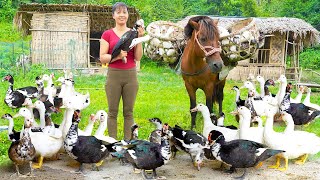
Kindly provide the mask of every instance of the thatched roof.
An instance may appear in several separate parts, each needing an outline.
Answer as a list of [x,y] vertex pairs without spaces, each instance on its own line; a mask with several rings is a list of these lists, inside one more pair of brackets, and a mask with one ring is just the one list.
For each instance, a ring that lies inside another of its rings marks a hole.
[[[256,22],[259,29],[260,33],[267,34],[272,34],[276,32],[278,32],[282,34],[285,33],[292,33],[294,39],[298,38],[307,39],[311,46],[312,45],[319,44],[320,42],[320,33],[310,24],[301,19],[296,18],[278,17],[274,17],[270,18],[253,18]],[[227,28],[231,26],[234,22],[244,19],[245,18],[229,17],[225,17],[209,16],[214,19],[219,19],[219,25]],[[192,16],[188,16],[182,20],[178,22],[178,23],[184,27]]]
[[[18,29],[22,31],[24,35],[30,34],[30,23],[34,12],[35,13],[48,13],[69,12],[81,12],[89,15],[90,19],[90,30],[93,32],[100,32],[110,28],[114,26],[114,21],[112,18],[112,6],[102,5],[75,4],[42,4],[33,3],[29,4],[21,4],[14,18],[14,23],[18,28]],[[140,16],[136,9],[133,7],[128,7],[129,14],[128,25],[130,27],[132,27],[136,21]]]

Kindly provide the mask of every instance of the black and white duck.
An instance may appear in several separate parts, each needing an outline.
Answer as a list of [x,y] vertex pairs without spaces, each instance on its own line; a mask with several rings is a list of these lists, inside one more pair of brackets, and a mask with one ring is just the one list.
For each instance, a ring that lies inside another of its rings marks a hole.
[[[151,142],[143,140],[132,140],[126,145],[122,146],[121,150],[114,153],[110,153],[115,157],[120,158],[125,158],[128,162],[132,164],[134,168],[142,170],[142,174],[145,179],[156,179],[157,175],[156,172],[156,168],[160,167],[168,162],[171,156],[171,152],[169,142],[169,135],[164,135],[161,140],[161,144]],[[152,170],[152,176],[150,177],[147,175],[146,170]]]
[[295,125],[302,125],[310,123],[313,120],[320,115],[320,111],[315,110],[307,106],[302,103],[291,103],[290,100],[290,95],[292,91],[292,85],[288,84],[286,88],[286,93],[280,106],[280,110],[281,112],[284,111],[290,114],[292,117]]
[[[26,86],[28,87],[24,87],[16,89],[18,91],[21,93],[25,96],[33,99],[38,97],[39,96],[39,92],[37,87],[31,86]],[[37,78],[39,77],[36,77],[36,84],[37,82]],[[13,77],[10,75],[12,78],[13,81]]]
[[204,156],[204,148],[210,149],[209,148],[208,140],[202,135],[191,130],[184,130],[176,124],[175,127],[170,129],[172,130],[173,136],[175,146],[180,150],[182,150],[189,154],[194,165],[199,170],[200,170]]
[[275,86],[275,84],[274,80],[270,79],[267,79],[264,84],[264,90],[265,96],[269,96],[274,97],[277,95],[271,93],[269,89],[270,86]]
[[9,140],[13,142],[21,140],[20,139],[20,132],[14,130],[14,123],[13,118],[10,114],[6,113],[8,114],[5,114],[0,118],[5,119],[9,121],[8,132],[8,136]]
[[156,129],[151,132],[148,139],[149,139],[150,142],[161,143],[162,129],[162,121],[158,118],[157,117],[149,119],[149,122],[153,123],[156,127]]
[[[253,141],[239,139],[230,141],[226,141],[222,133],[218,131],[214,130],[209,133],[208,140],[212,145],[211,150],[214,157],[218,160],[230,166],[229,172],[232,173],[236,170],[236,168],[247,168],[257,166],[261,162],[271,157],[283,152],[285,151],[280,150],[276,150],[268,148],[264,145]],[[244,178],[246,173],[246,169],[245,169],[244,174],[238,178]]]
[[233,86],[232,90],[236,91],[236,95],[235,102],[237,107],[242,106],[244,106],[245,102],[245,100],[242,100],[240,96],[240,90],[238,86]]
[[9,82],[9,86],[4,100],[5,104],[6,104],[11,108],[20,108],[24,102],[26,97],[20,92],[13,89],[14,81],[12,76],[10,75],[6,75],[3,79],[3,81],[7,81]]
[[87,163],[95,165],[95,169],[99,170],[98,167],[102,164],[104,159],[109,155],[110,151],[114,151],[113,150],[112,148],[113,144],[106,143],[100,140],[93,136],[78,136],[78,124],[80,121],[80,110],[75,110],[72,119],[72,124],[70,128],[64,141],[64,146],[65,150],[70,157],[74,159],[80,163],[80,167],[78,171],[76,171],[82,173],[83,171],[83,163]]
[[24,123],[24,131],[23,131],[21,139],[13,142],[11,144],[8,151],[8,155],[10,159],[14,164],[16,168],[16,172],[19,177],[26,177],[25,175],[21,175],[19,171],[19,165],[23,165],[24,164],[29,163],[30,167],[30,171],[29,176],[33,176],[33,174],[32,161],[36,154],[36,150],[31,141],[31,138],[29,134],[32,123],[31,119],[26,119]]

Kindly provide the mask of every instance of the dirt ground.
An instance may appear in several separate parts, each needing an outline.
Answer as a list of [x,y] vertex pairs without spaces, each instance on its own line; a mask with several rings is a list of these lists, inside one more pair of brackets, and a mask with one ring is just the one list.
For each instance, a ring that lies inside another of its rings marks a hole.
[[[117,159],[112,159],[108,158],[101,167],[99,171],[91,171],[91,165],[85,165],[84,175],[71,172],[77,170],[77,167],[73,167],[66,165],[71,162],[69,157],[66,155],[62,155],[61,160],[53,161],[45,161],[42,170],[35,170],[34,173],[35,177],[19,178],[20,179],[29,179],[64,180],[71,180],[75,179],[79,180],[84,179],[92,180],[113,179],[123,179],[138,180],[143,179],[141,174],[134,174],[133,169],[131,165],[122,166]],[[189,156],[184,153],[178,153],[175,159],[171,161],[167,164],[157,169],[158,176],[164,176],[168,179],[174,179],[178,180],[187,179],[221,179],[225,180],[230,179],[235,179],[233,178],[239,176],[244,172],[240,168],[237,173],[232,174],[228,174],[217,168],[221,167],[219,162],[210,160],[205,160],[204,167],[202,167],[200,171],[193,167]],[[315,160],[311,158],[305,165],[297,165],[292,162],[289,163],[289,167],[287,171],[283,172],[276,170],[267,168],[267,165],[270,165],[274,159],[271,159],[264,164],[260,169],[252,168],[247,169],[247,174],[245,179],[269,179],[276,180],[295,179],[299,180],[310,179],[320,179],[320,160]],[[14,165],[10,164],[0,168],[0,179],[18,179],[16,175],[12,175],[15,171]],[[21,167],[21,172],[25,173],[29,171],[28,167]]]

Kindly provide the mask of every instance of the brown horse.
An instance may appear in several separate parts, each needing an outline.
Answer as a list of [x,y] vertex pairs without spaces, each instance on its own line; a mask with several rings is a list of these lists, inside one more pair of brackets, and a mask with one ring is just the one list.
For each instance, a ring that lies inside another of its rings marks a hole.
[[[181,64],[181,71],[190,100],[190,110],[196,106],[196,92],[199,88],[204,91],[206,98],[206,105],[209,109],[210,113],[213,113],[213,102],[219,102],[219,113],[222,113],[223,87],[224,89],[225,79],[220,81],[218,76],[224,65],[223,61],[220,55],[221,49],[219,41],[219,34],[217,26],[218,21],[205,16],[197,16],[190,19],[184,30],[185,35],[187,38],[187,44],[184,49]],[[191,112],[191,129],[195,128],[196,113],[198,112]]]

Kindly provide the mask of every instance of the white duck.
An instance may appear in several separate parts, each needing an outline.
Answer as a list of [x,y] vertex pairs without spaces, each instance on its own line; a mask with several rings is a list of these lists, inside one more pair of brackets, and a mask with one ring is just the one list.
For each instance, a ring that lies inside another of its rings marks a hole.
[[91,136],[93,129],[95,121],[96,123],[96,119],[94,115],[95,114],[91,114],[89,117],[89,119],[88,123],[83,132],[85,136]]
[[191,109],[191,113],[192,112],[200,111],[201,112],[204,119],[204,123],[202,135],[207,138],[209,134],[212,130],[216,130],[221,132],[224,136],[227,142],[228,141],[238,139],[239,135],[238,134],[238,130],[231,129],[224,127],[220,127],[213,124],[210,117],[210,113],[208,108],[206,105],[202,104],[198,104],[195,108]]
[[260,94],[257,92],[255,87],[253,83],[249,81],[245,81],[243,85],[243,86],[240,87],[240,89],[245,88],[249,89],[247,90],[252,90],[253,91],[255,96],[253,97],[260,97]]
[[259,83],[260,89],[260,97],[264,97],[265,95],[264,84],[265,86],[265,80],[262,76],[258,75],[256,78],[256,79]]
[[100,110],[96,112],[95,119],[98,119],[100,122],[99,126],[97,130],[94,135],[96,138],[110,143],[114,143],[118,141],[117,140],[111,137],[104,135],[104,133],[107,127],[107,114],[104,110]]
[[52,80],[54,76],[53,72],[52,74],[48,75],[49,74],[45,74],[42,76],[42,80],[45,81],[47,81],[47,85],[44,89],[43,94],[48,95],[49,95],[50,91],[48,90],[52,89],[51,94],[52,92],[52,96],[55,96],[57,91],[57,90],[53,84],[53,80]]
[[[266,145],[273,149],[284,150],[285,152],[277,156],[277,160],[275,165],[268,167],[271,168],[275,168],[279,170],[283,171],[287,170],[288,166],[288,160],[290,159],[294,159],[299,158],[298,162],[296,163],[304,162],[307,157],[308,154],[313,153],[315,149],[319,150],[320,146],[320,142],[316,142],[315,144],[310,143],[309,140],[311,141],[313,139],[310,139],[309,135],[303,135],[295,133],[287,133],[275,132],[273,129],[274,114],[270,109],[266,110],[267,118],[264,130],[264,141]],[[282,168],[280,168],[280,158],[283,158],[285,161],[285,166]]]
[[[90,94],[88,93],[85,95],[75,95],[70,97],[63,101],[63,107],[67,108],[66,109],[64,113],[63,120],[59,128],[62,132],[63,137],[67,137],[66,136],[71,126],[72,122],[72,118],[74,111],[78,109],[81,110],[89,106],[90,102]],[[84,135],[84,133],[83,131],[79,129],[78,131],[78,135]]]
[[257,127],[250,127],[251,119],[251,113],[249,109],[244,106],[242,106],[237,109],[240,119],[239,122],[239,139],[244,139],[254,141],[259,143],[263,143],[263,129],[262,125],[261,125]]
[[316,104],[310,102],[311,90],[311,88],[307,88],[307,94],[303,102],[303,104],[307,106],[317,110],[320,111],[320,106]]
[[295,98],[291,98],[290,96],[290,102],[293,103],[301,103],[302,95],[304,91],[304,87],[303,86],[299,86],[298,90],[298,94]]
[[280,83],[280,87],[277,93],[275,98],[276,98],[278,106],[280,106],[281,103],[286,93],[287,79],[285,76],[286,75],[280,75],[279,79],[276,81],[274,81]]
[[[23,104],[21,105],[24,106],[31,112],[33,112],[34,106],[32,101],[31,98],[26,98]],[[38,125],[35,120],[33,123],[34,126],[38,126]],[[34,115],[35,114],[31,113],[31,116],[34,120]]]
[[[38,164],[34,164],[33,167],[34,168],[38,169],[42,167],[44,157],[49,158],[57,154],[63,144],[63,139],[61,135],[59,138],[50,136],[50,135],[44,132],[30,132],[31,141],[34,146],[36,150],[37,155],[41,156],[38,159]],[[24,116],[25,120],[31,118],[31,113],[28,109],[24,108],[20,108],[19,113],[14,117],[20,116]]]

